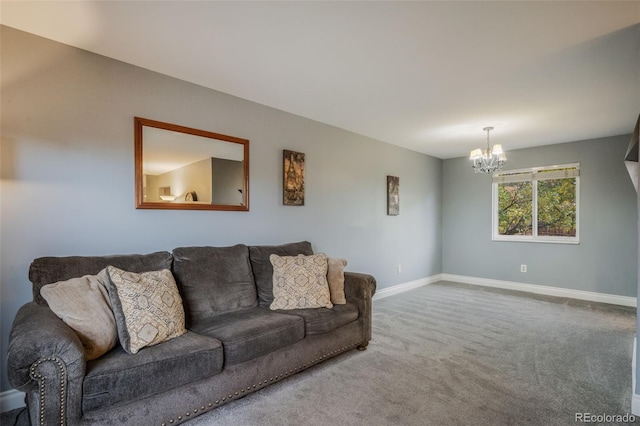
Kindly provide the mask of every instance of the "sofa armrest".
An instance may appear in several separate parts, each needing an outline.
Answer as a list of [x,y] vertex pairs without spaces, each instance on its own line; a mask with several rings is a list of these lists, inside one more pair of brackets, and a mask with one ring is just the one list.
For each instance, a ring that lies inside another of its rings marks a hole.
[[363,323],[363,339],[359,349],[365,349],[371,337],[372,302],[372,298],[376,290],[376,279],[371,275],[362,273],[350,272],[345,272],[345,294],[347,301],[354,304],[358,307],[360,314],[360,319]]
[[82,387],[86,366],[83,347],[75,332],[60,319],[47,307],[31,302],[20,308],[13,323],[9,338],[8,361],[8,378],[12,386],[26,393],[29,412],[32,424],[66,424],[67,419],[79,418]]
[[355,300],[359,299],[372,298],[376,290],[376,280],[372,275],[361,273],[344,271],[345,281],[345,294],[347,298],[350,302],[354,303]]

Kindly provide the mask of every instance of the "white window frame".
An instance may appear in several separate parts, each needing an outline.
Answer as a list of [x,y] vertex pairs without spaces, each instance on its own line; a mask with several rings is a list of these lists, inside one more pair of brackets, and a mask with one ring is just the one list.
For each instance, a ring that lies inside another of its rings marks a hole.
[[[572,163],[559,165],[536,167],[531,168],[510,170],[493,173],[492,194],[492,241],[526,242],[566,244],[579,244],[580,220],[580,163]],[[541,171],[548,171],[556,169],[565,169],[568,168],[575,168],[576,172],[575,176],[576,182],[576,237],[562,237],[538,236],[537,216],[538,214],[537,197],[538,191],[538,181],[534,176]],[[522,178],[512,181],[527,181],[532,183],[533,205],[533,212],[532,236],[510,235],[499,235],[498,192],[498,183],[505,183],[510,181],[508,176],[519,175],[523,176],[530,175],[530,179]],[[500,178],[504,179],[500,182]]]

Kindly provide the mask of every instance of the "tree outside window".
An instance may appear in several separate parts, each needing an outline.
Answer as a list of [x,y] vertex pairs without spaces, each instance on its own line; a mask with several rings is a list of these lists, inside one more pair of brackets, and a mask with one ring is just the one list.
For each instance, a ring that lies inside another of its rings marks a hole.
[[578,243],[579,164],[545,167],[501,172],[494,174],[494,228],[493,235],[495,240]]

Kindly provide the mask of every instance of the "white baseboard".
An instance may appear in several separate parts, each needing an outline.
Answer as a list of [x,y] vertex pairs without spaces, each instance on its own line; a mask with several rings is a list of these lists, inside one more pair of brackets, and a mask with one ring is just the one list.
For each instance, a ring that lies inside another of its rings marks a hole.
[[514,282],[489,279],[472,277],[449,274],[441,274],[443,281],[449,281],[511,290],[527,292],[558,297],[564,297],[583,300],[633,307],[637,307],[637,297],[622,296],[578,290]]
[[440,281],[449,281],[512,290],[559,297],[564,297],[582,300],[633,307],[637,307],[637,297],[632,297],[615,295],[554,287],[490,279],[456,275],[443,273],[409,282],[396,285],[378,290],[374,296],[373,301],[379,299],[397,294]]
[[0,412],[6,412],[18,408],[24,407],[25,405],[24,400],[25,394],[14,389],[6,391],[0,393]]
[[640,395],[633,393],[632,398],[631,413],[635,416],[640,416]]
[[376,300],[387,297],[404,292],[427,285],[443,280],[442,274],[438,274],[433,276],[417,280],[399,284],[389,287],[377,290],[372,300]]

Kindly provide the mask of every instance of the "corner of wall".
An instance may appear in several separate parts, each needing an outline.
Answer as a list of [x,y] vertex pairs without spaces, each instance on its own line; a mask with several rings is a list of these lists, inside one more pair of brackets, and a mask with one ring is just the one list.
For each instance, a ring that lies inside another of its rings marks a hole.
[[632,389],[631,412],[633,415],[640,416],[640,396],[636,390],[636,364],[637,342],[637,338],[634,337],[633,351],[632,362]]

